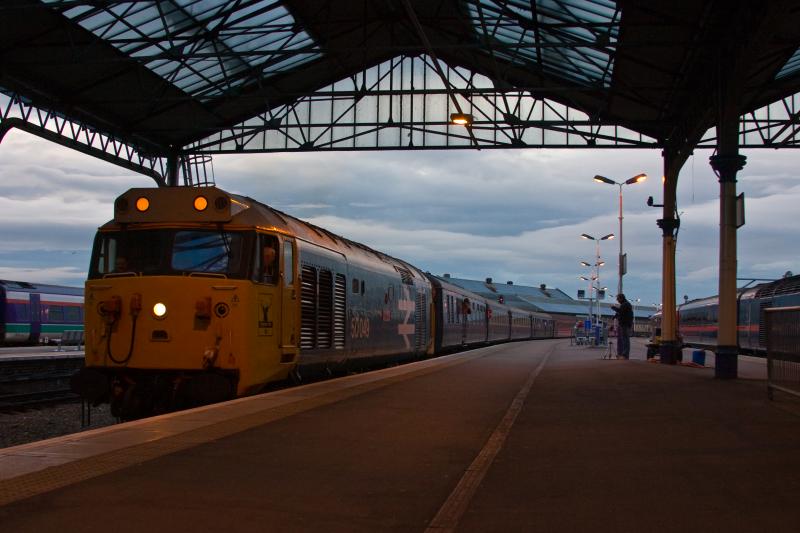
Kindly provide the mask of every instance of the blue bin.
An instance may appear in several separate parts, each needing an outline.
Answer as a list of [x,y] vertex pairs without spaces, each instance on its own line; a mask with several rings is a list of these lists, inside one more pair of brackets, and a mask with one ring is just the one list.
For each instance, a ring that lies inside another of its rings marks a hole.
[[705,366],[705,350],[694,350],[692,353],[692,362],[698,365]]

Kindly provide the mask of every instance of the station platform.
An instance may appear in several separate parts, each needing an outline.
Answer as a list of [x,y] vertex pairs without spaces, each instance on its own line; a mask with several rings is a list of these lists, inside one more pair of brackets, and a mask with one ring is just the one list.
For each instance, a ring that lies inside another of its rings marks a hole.
[[460,532],[797,531],[800,508],[800,403],[789,396],[768,401],[762,361],[740,363],[741,380],[715,380],[711,369],[646,363],[642,341],[635,341],[632,360],[601,359],[604,349],[569,345],[568,339],[499,345],[25,445],[0,450],[0,529],[17,533],[64,529],[72,532],[279,531],[344,532],[379,531]]

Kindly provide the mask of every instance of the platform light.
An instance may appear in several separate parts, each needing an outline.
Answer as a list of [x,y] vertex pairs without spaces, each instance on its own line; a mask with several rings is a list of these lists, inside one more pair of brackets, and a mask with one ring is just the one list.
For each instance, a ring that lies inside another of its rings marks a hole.
[[472,125],[473,121],[473,117],[471,114],[461,113],[452,113],[450,116],[450,122],[453,124],[467,126]]
[[150,206],[150,202],[148,198],[144,197],[138,197],[135,204],[137,211],[142,212],[144,212],[148,210]]
[[648,176],[644,173],[641,173],[623,182],[627,185],[638,183],[642,182],[646,180]]
[[153,307],[153,314],[156,318],[161,319],[165,317],[167,311],[167,307],[164,303],[158,302]]
[[618,267],[618,280],[617,293],[623,293],[623,278],[627,269],[627,258],[623,251],[623,186],[630,185],[645,181],[648,176],[644,173],[640,173],[622,182],[618,182],[603,176],[595,175],[593,179],[597,182],[619,186],[619,213],[618,217],[619,223],[619,244]]
[[203,195],[195,197],[193,205],[194,205],[194,209],[198,211],[204,211],[208,206],[208,201]]

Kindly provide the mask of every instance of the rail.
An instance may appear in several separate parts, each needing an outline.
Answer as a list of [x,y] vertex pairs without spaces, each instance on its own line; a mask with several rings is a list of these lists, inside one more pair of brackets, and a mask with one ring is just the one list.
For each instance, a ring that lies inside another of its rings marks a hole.
[[773,399],[773,390],[785,392],[800,397],[800,306],[795,307],[769,308],[765,310],[765,325],[767,356],[768,380],[768,396]]
[[17,360],[5,361],[0,361],[0,411],[21,409],[40,404],[79,399],[71,390],[69,384],[71,376],[83,365],[83,358],[58,359],[30,357]]

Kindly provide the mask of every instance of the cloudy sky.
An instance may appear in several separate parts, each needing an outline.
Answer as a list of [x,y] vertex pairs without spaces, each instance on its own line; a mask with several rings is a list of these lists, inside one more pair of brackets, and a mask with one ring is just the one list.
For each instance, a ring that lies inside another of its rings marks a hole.
[[[594,262],[595,244],[578,237],[582,232],[598,236],[618,232],[618,188],[593,182],[595,173],[620,181],[644,171],[651,177],[643,183],[624,187],[624,247],[629,257],[623,292],[647,305],[661,301],[661,234],[655,223],[662,211],[645,205],[649,195],[661,204],[662,160],[658,151],[630,150],[513,150],[273,154],[214,157],[216,185],[231,192],[244,194],[412,263],[433,273],[530,285],[558,287],[572,296],[587,285],[577,277],[589,272],[579,261]],[[13,129],[0,145],[0,278],[81,286],[85,276],[95,228],[111,218],[113,199],[129,188],[154,186],[152,179],[144,177]],[[777,278],[789,270],[800,271],[796,258],[800,242],[795,225],[800,192],[796,151],[755,150],[746,153],[749,161],[739,177],[738,190],[746,195],[746,224],[739,232],[739,278]],[[708,164],[709,150],[698,150],[681,171],[678,190],[678,210],[682,217],[677,249],[678,299],[707,296],[718,292],[718,183]],[[601,270],[601,281],[615,294],[618,240],[602,242],[601,255],[608,265]]]

